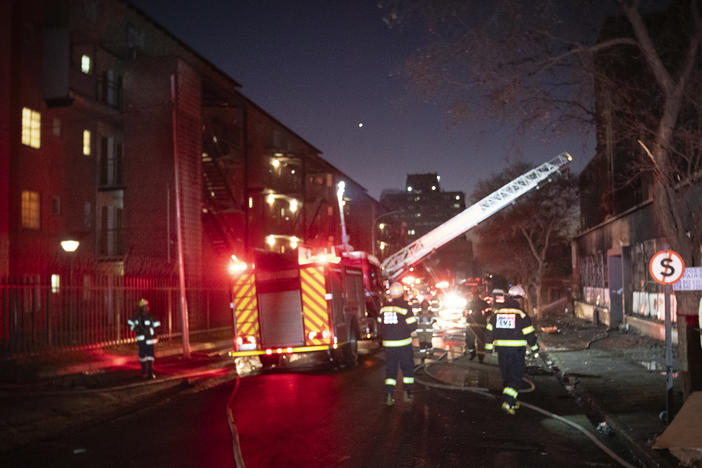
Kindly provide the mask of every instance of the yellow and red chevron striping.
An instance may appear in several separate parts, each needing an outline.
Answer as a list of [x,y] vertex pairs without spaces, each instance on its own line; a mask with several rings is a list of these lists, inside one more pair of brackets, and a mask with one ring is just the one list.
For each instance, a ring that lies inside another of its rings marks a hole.
[[235,314],[237,335],[243,337],[252,335],[256,337],[256,342],[260,343],[258,312],[254,272],[246,272],[239,277],[233,286],[233,299],[235,310]]
[[[300,270],[303,321],[306,341],[308,345],[314,345],[331,344],[331,336],[325,338],[321,337],[321,332],[329,329],[329,317],[325,295],[326,293],[324,272],[324,268],[320,266],[310,266]],[[319,332],[320,336],[313,339],[310,338],[310,332]]]

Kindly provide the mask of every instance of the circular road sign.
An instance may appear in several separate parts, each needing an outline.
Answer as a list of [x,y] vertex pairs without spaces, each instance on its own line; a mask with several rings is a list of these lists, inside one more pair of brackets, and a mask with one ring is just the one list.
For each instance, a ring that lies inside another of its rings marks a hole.
[[653,279],[660,284],[666,285],[675,283],[681,279],[685,269],[685,265],[681,256],[676,252],[672,250],[662,250],[654,254],[650,260],[649,265],[649,271]]

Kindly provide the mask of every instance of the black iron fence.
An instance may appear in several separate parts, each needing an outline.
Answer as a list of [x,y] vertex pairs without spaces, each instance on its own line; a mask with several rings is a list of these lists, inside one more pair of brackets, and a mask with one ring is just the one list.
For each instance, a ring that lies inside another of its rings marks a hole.
[[[181,334],[180,292],[177,280],[173,278],[167,279],[81,276],[74,283],[60,284],[60,279],[55,277],[51,283],[37,283],[30,279],[0,282],[0,357],[4,358],[27,354],[39,353],[62,349],[106,346],[134,341],[134,335],[128,328],[127,319],[136,313],[138,300],[143,297],[149,300],[151,311],[162,323],[158,334],[164,338],[174,337]],[[185,291],[188,302],[189,327],[191,332],[212,329],[231,325],[228,293],[225,288],[190,288]]]

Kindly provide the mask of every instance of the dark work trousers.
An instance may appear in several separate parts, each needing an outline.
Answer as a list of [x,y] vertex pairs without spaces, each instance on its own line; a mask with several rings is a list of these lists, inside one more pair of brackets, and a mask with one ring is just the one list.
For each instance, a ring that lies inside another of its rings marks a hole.
[[501,347],[497,350],[498,356],[498,363],[501,373],[504,385],[503,394],[503,401],[512,406],[517,402],[517,393],[522,386],[523,378],[525,370],[525,347],[519,347],[511,348]]
[[137,341],[138,347],[138,353],[139,359],[141,366],[142,374],[146,375],[151,376],[153,372],[154,350],[154,344],[146,344],[145,341]]
[[396,347],[385,347],[386,367],[386,375],[385,386],[387,394],[393,394],[395,389],[398,372],[398,367],[401,369],[403,377],[403,389],[409,393],[412,393],[412,386],[414,379],[414,357],[411,345]]
[[476,324],[471,324],[467,330],[466,344],[467,350],[474,354],[477,350],[477,354],[482,362],[485,352],[485,335],[486,329],[484,325]]

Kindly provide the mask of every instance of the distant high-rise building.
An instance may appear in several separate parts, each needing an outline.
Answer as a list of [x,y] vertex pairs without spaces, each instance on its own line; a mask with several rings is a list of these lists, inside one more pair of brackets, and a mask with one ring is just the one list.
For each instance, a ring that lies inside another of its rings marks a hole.
[[[440,176],[436,173],[421,173],[419,174],[408,174],[404,190],[385,190],[381,195],[380,201],[385,210],[386,215],[382,215],[382,222],[377,223],[376,227],[382,234],[376,237],[384,248],[381,256],[386,257],[450,219],[465,209],[465,194],[460,191],[441,191]],[[472,262],[472,250],[470,242],[462,236],[443,247],[433,256],[434,263],[439,265],[441,269],[448,270],[459,276],[470,273],[469,266]]]

